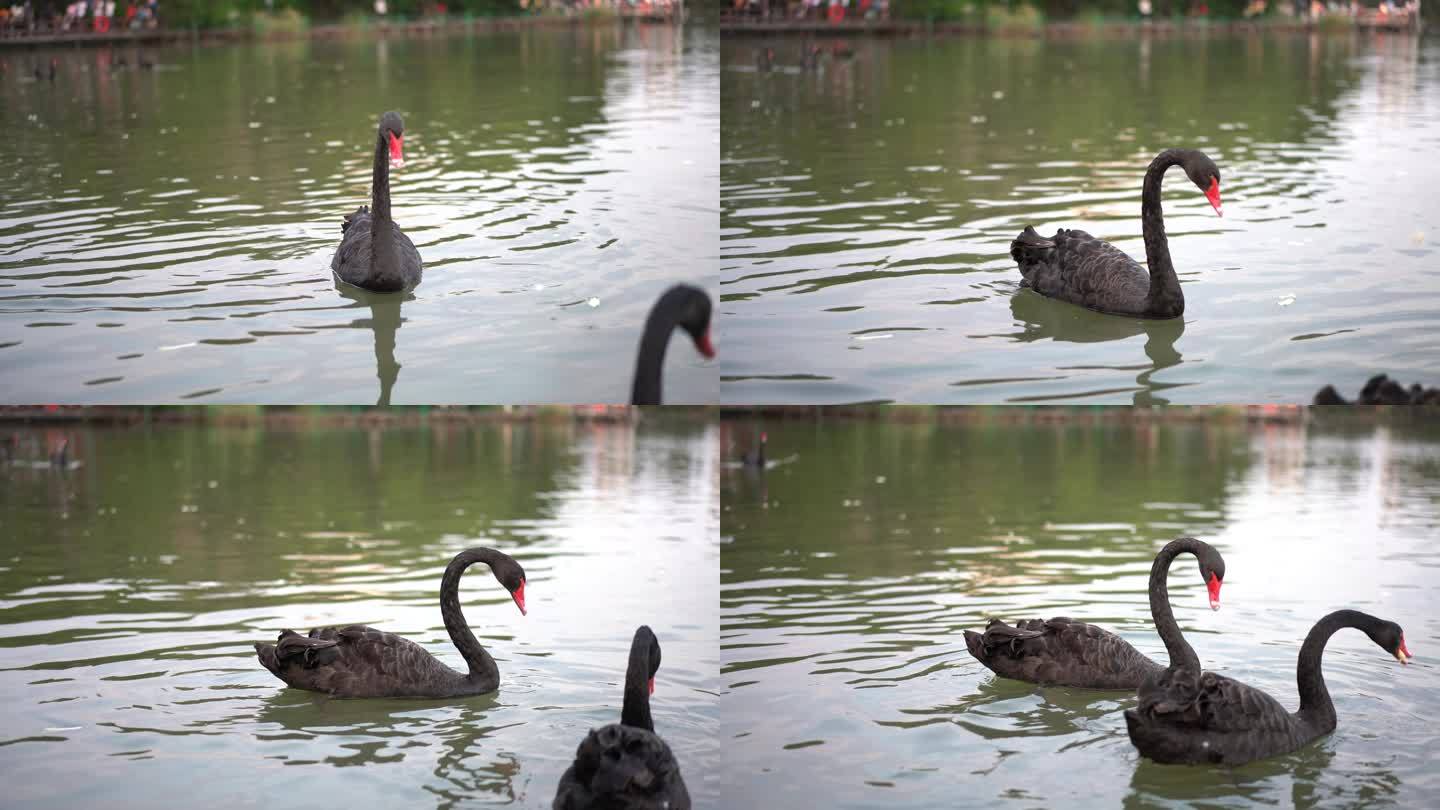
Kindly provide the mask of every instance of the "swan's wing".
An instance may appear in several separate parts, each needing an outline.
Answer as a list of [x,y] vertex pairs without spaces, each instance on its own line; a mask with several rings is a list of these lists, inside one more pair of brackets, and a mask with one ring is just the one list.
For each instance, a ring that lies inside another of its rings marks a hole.
[[554,810],[575,810],[598,807],[622,807],[634,810],[689,810],[691,803],[675,757],[663,739],[652,732],[616,723],[591,731],[577,749],[574,762],[562,777],[553,806]]
[[369,274],[371,263],[371,217],[363,205],[356,213],[347,217],[343,226],[343,235],[342,240],[332,260],[332,269],[342,280],[352,284],[357,284]]
[[1113,309],[1106,304],[1118,300],[1144,300],[1149,290],[1149,278],[1146,269],[1118,248],[1083,231],[1060,229],[1045,247],[1018,239],[1012,243],[1012,255],[1018,263],[1027,284],[1042,294],[1100,310]]
[[1088,279],[1119,272],[1129,279],[1138,270],[1148,284],[1148,275],[1140,265],[1127,254],[1110,243],[1099,239],[1082,230],[1059,230],[1055,238],[1057,259],[1062,272],[1080,279]]
[[[273,665],[265,665],[290,686],[342,696],[400,696],[430,693],[435,685],[452,679],[457,675],[418,644],[403,637],[366,626],[316,628],[306,637],[287,630],[282,633],[274,649]],[[268,654],[261,651],[261,661],[266,662]]]
[[967,646],[975,657],[998,674],[1027,681],[1097,688],[1135,688],[1142,676],[1157,667],[1122,638],[1099,627],[1065,617],[1058,617],[1047,620],[1021,620],[1014,628],[998,620],[990,620],[983,634],[966,633]]
[[1244,683],[1211,672],[1197,673],[1194,669],[1167,669],[1156,681],[1141,688],[1137,709],[1141,715],[1168,724],[1222,733],[1252,733],[1261,731],[1286,732],[1291,724],[1290,715],[1281,704],[1268,694]]
[[404,280],[404,284],[407,289],[413,288],[419,284],[423,275],[423,264],[418,250],[411,239],[400,230],[399,226],[392,223],[396,237],[397,255],[401,275]]

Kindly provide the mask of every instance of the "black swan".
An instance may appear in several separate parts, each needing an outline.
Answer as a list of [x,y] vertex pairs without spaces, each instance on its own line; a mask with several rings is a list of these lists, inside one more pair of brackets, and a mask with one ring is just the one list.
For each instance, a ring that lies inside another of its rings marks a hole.
[[1140,688],[1138,707],[1124,711],[1130,739],[1142,755],[1160,763],[1237,765],[1293,751],[1336,728],[1337,715],[1321,671],[1321,660],[1326,642],[1338,629],[1350,627],[1361,630],[1404,665],[1410,657],[1400,625],[1358,611],[1338,610],[1319,620],[1307,635],[1299,654],[1296,674],[1301,707],[1293,714],[1267,693],[1227,677],[1193,667],[1168,670]]
[[1142,229],[1149,271],[1117,248],[1082,231],[1059,229],[1053,238],[1045,239],[1029,225],[1011,244],[1011,254],[1023,275],[1021,286],[1033,288],[1036,292],[1104,313],[1159,319],[1180,317],[1184,310],[1183,293],[1170,258],[1161,209],[1161,185],[1164,172],[1173,165],[1181,165],[1192,182],[1202,190],[1217,214],[1221,214],[1220,173],[1213,161],[1198,150],[1168,149],[1156,156],[1145,174],[1142,193]]
[[1380,374],[1371,378],[1361,390],[1357,399],[1353,402],[1345,400],[1332,385],[1327,385],[1316,393],[1312,405],[1440,405],[1440,388],[1424,388],[1420,383],[1415,383],[1407,390],[1402,384],[1389,378],[1386,374]]
[[650,311],[641,338],[632,388],[631,405],[661,405],[661,374],[665,355],[672,332],[678,325],[688,333],[698,351],[707,358],[713,358],[716,354],[710,339],[711,299],[705,291],[690,285],[680,284],[671,287],[659,298]]
[[390,160],[400,163],[403,159],[403,122],[398,112],[383,113],[379,124],[373,165],[371,206],[359,206],[355,213],[345,217],[342,226],[342,241],[332,261],[332,271],[344,282],[375,292],[393,292],[415,288],[421,281],[423,271],[420,255],[412,242],[391,219],[388,165]]
[[254,644],[260,661],[269,671],[291,687],[326,693],[335,697],[407,697],[436,698],[478,695],[495,691],[499,684],[499,671],[495,661],[472,634],[462,613],[457,589],[464,569],[477,562],[486,563],[524,615],[525,571],[512,557],[491,548],[476,547],[460,552],[445,569],[440,588],[441,613],[448,633],[469,666],[469,673],[460,673],[443,664],[420,645],[402,637],[365,626],[316,628],[304,637],[291,630],[282,631],[276,644]]
[[744,466],[763,468],[766,466],[766,447],[768,436],[766,432],[760,432],[757,446],[742,455],[742,462]]
[[[969,653],[997,675],[1034,683],[1096,689],[1135,689],[1149,677],[1162,673],[1162,666],[1142,654],[1122,638],[1096,626],[1061,617],[1048,620],[1025,620],[1012,627],[992,618],[983,634],[965,630],[965,640]],[[1167,584],[1168,570],[1173,559],[1183,552],[1197,556],[1201,577],[1208,587],[1212,609],[1219,608],[1219,594],[1226,568],[1222,557],[1211,545],[1193,538],[1179,538],[1164,546],[1153,561],[1149,583],[1149,599],[1153,620],[1170,656],[1172,667],[1184,661],[1198,669],[1198,657],[1185,641],[1170,609]]]
[[661,653],[659,645],[650,627],[641,625],[634,634],[626,673],[621,721],[589,732],[576,751],[575,760],[562,776],[553,805],[553,810],[582,810],[606,808],[689,810],[691,802],[677,763],[668,745],[654,731],[649,705],[649,696],[654,690],[654,677],[660,665]]

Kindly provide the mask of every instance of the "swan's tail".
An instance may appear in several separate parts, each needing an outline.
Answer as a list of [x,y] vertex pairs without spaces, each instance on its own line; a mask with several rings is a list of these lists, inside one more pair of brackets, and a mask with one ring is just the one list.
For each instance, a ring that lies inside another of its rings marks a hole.
[[270,671],[278,677],[283,677],[280,670],[288,664],[297,664],[308,667],[322,666],[333,662],[338,655],[337,649],[338,643],[334,638],[319,638],[302,636],[292,630],[283,630],[279,636],[276,644],[257,643],[254,645],[260,662]]
[[259,661],[265,668],[278,677],[279,673],[278,669],[279,663],[277,658],[275,645],[264,643],[255,643],[254,645]]
[[965,633],[967,647],[975,658],[985,663],[997,652],[1013,657],[1020,655],[1020,646],[1023,642],[1043,636],[1045,623],[1041,620],[1028,620],[1017,622],[1017,626],[1011,626],[998,619],[992,618],[987,624],[983,634],[967,631]]
[[1039,235],[1032,226],[1027,226],[1011,243],[1011,256],[1018,264],[1022,277],[1028,280],[1036,267],[1050,260],[1056,243]]
[[981,634],[970,630],[965,630],[964,635],[966,646],[971,655],[976,659],[983,662],[987,659],[988,653],[984,646]]
[[1024,263],[1026,256],[1033,256],[1037,253],[1055,248],[1055,242],[1039,235],[1032,226],[1028,226],[1011,242],[1011,255],[1018,262]]

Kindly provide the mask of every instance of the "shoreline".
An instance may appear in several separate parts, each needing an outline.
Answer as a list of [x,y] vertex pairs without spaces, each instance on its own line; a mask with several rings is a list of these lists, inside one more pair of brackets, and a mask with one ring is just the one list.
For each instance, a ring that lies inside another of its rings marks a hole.
[[646,419],[710,421],[718,408],[710,405],[681,405],[646,408],[624,405],[558,406],[543,405],[503,406],[222,405],[216,406],[0,406],[0,428],[76,426],[144,426],[169,425],[246,426],[328,428],[407,428],[448,425],[527,424],[631,424]]
[[823,20],[744,20],[729,18],[720,22],[721,33],[729,36],[782,37],[787,36],[818,37],[822,36],[914,38],[956,36],[979,37],[1064,39],[1097,36],[1114,38],[1165,37],[1205,37],[1211,35],[1251,35],[1271,33],[1316,34],[1388,33],[1418,35],[1423,29],[1423,25],[1400,24],[1373,20],[1345,18],[1349,25],[1339,25],[1311,20],[1144,20],[1058,21],[1026,25],[1005,24],[993,25],[982,22],[932,22],[912,20],[857,20],[834,23]]
[[1318,406],[1291,404],[1230,404],[1222,405],[1176,405],[1141,407],[1118,405],[782,405],[751,406],[721,405],[718,412],[722,424],[761,420],[773,423],[875,422],[890,424],[948,425],[1046,425],[1092,427],[1127,425],[1291,425],[1304,423],[1386,425],[1434,424],[1434,409],[1418,406]]
[[421,19],[412,21],[368,21],[364,24],[338,22],[304,26],[291,29],[262,30],[249,26],[213,29],[160,29],[133,31],[47,33],[32,35],[0,35],[0,48],[88,47],[140,45],[171,45],[181,43],[208,44],[229,44],[245,42],[274,42],[304,40],[336,40],[401,37],[419,38],[523,30],[535,28],[563,28],[600,25],[604,26],[642,24],[676,25],[683,22],[656,16],[640,14],[615,14],[611,15],[538,15],[507,17]]

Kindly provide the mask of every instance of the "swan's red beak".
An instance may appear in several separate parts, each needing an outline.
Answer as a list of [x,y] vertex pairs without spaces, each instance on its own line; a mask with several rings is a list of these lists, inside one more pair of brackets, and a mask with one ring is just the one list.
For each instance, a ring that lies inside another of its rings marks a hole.
[[1212,206],[1218,215],[1223,216],[1218,178],[1212,177],[1212,181],[1208,190],[1205,191],[1205,196]]
[[1396,658],[1403,664],[1408,664],[1408,659],[1412,657],[1405,644],[1403,634],[1402,635],[1399,649],[1396,654]]
[[715,357],[715,351],[711,339],[709,328],[707,328],[703,335],[695,341],[696,348],[704,357],[712,359]]
[[1220,591],[1222,582],[1212,573],[1208,582],[1207,586],[1209,593],[1209,599],[1212,610],[1218,610],[1220,606]]
[[525,584],[523,580],[515,590],[512,595],[515,602],[523,615],[526,615],[525,599],[524,592]]
[[655,682],[653,677],[648,680],[649,694],[653,695],[655,688]]
[[392,167],[398,167],[403,166],[403,151],[402,138],[392,133],[387,133],[389,140],[390,159]]

